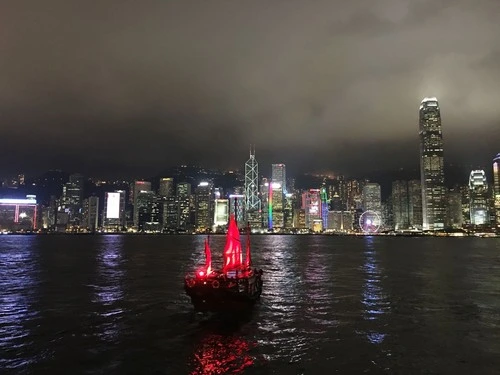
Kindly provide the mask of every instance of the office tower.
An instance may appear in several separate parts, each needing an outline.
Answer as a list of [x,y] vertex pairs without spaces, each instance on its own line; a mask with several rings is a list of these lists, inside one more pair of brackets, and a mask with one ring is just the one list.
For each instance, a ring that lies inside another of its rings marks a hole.
[[216,232],[219,227],[227,227],[229,219],[229,200],[227,199],[215,199],[214,210],[214,232],[215,230]]
[[117,190],[113,192],[106,192],[104,202],[104,208],[102,220],[102,225],[105,231],[109,231],[114,232],[120,231],[125,228],[126,224],[125,210],[125,206],[126,192],[123,190]]
[[151,182],[147,181],[141,181],[143,180],[139,181],[134,181],[132,192],[133,192],[132,196],[133,202],[133,224],[136,229],[138,229],[139,225],[139,214],[138,199],[140,192],[150,192],[151,190]]
[[82,207],[83,199],[84,177],[80,174],[73,174],[69,176],[69,181],[63,185],[62,207],[69,216],[69,220],[75,223],[75,220],[79,220],[81,218],[80,211]]
[[493,160],[493,182],[494,198],[495,220],[497,230],[500,230],[500,152]]
[[362,207],[363,211],[375,211],[377,214],[381,215],[381,186],[377,183],[367,183],[363,186],[362,195]]
[[176,189],[176,196],[181,197],[187,197],[191,196],[191,184],[186,182],[180,182],[182,183],[178,183]]
[[175,196],[166,196],[161,198],[162,210],[162,219],[163,229],[169,231],[174,231],[178,228],[179,222],[179,198]]
[[284,228],[287,229],[292,229],[293,227],[294,202],[295,200],[294,194],[288,193],[285,194],[284,213]]
[[281,188],[282,188],[283,194],[287,192],[286,181],[286,168],[285,164],[272,164],[272,171],[271,182],[280,184]]
[[213,221],[213,185],[208,182],[200,182],[195,191],[195,222],[196,230],[200,232],[204,232],[212,229]]
[[392,211],[394,227],[395,230],[418,229],[422,229],[422,205],[421,201],[422,197],[421,192],[420,181],[416,180],[405,181],[399,180],[392,183]]
[[178,203],[178,219],[177,230],[185,231],[192,227],[191,212],[191,184],[186,182],[182,182],[177,184],[176,191],[176,196]]
[[305,227],[310,230],[313,230],[314,226],[319,222],[323,223],[322,214],[321,193],[319,189],[310,189],[302,193],[302,206],[301,208],[305,210]]
[[239,228],[246,228],[247,224],[244,219],[245,207],[245,196],[242,194],[231,194],[229,197],[229,215],[233,215],[236,221]]
[[135,200],[137,205],[134,208],[134,212],[136,212],[137,218],[137,230],[142,231],[154,231],[159,229],[160,225],[160,205],[156,195],[154,191],[148,190],[140,190],[137,195]]
[[421,103],[419,111],[419,121],[421,181],[422,191],[422,204],[423,230],[440,230],[444,228],[445,217],[446,213],[444,177],[443,144],[440,110],[438,102],[436,98],[424,98]]
[[458,186],[456,186],[447,191],[447,197],[446,225],[447,228],[458,229],[462,228],[464,223],[463,219],[463,215],[462,208],[463,210],[462,196],[462,192]]
[[470,172],[469,183],[469,199],[470,223],[473,225],[482,225],[489,224],[488,197],[488,188],[485,171],[481,170],[474,170]]
[[268,224],[270,229],[280,229],[284,227],[284,210],[285,198],[284,191],[282,185],[278,182],[271,182],[269,187],[268,206],[269,220]]
[[174,182],[173,178],[169,178],[165,177],[166,178],[161,178],[159,182],[159,186],[158,195],[161,197],[170,197],[174,196]]
[[83,221],[82,226],[91,232],[95,232],[98,227],[99,207],[99,198],[95,196],[90,196],[92,197],[86,198],[83,202]]

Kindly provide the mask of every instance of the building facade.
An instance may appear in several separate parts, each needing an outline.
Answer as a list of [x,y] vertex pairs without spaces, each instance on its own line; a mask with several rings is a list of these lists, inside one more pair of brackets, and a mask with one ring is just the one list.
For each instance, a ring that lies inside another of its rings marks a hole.
[[445,199],[446,191],[444,183],[443,139],[442,134],[440,108],[436,97],[422,99],[419,111],[420,160],[421,181],[422,193],[422,204],[423,230],[440,230],[444,229],[446,210],[446,203]]

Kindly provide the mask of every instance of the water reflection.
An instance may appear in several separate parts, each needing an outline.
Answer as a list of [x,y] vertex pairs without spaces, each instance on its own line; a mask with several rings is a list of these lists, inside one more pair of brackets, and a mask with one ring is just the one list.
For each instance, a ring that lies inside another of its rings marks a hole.
[[117,339],[119,332],[119,323],[123,317],[124,311],[120,303],[124,296],[123,286],[122,286],[125,273],[123,266],[124,261],[122,253],[123,240],[124,236],[103,236],[101,245],[96,257],[97,263],[98,278],[96,284],[92,285],[94,292],[92,302],[100,305],[94,313],[98,321],[97,327],[98,329],[97,336],[103,340],[113,342]]
[[258,344],[264,348],[274,348],[273,354],[268,356],[268,360],[284,359],[292,363],[301,361],[306,355],[311,343],[309,338],[310,334],[308,324],[304,321],[305,317],[303,311],[308,302],[306,298],[307,292],[303,286],[305,282],[303,274],[298,266],[301,258],[308,255],[297,251],[297,241],[291,236],[276,236],[269,238],[260,264],[264,265],[264,284],[261,304],[262,318],[259,323],[259,329],[262,333],[264,338]]
[[32,333],[30,327],[33,321],[39,317],[39,311],[35,310],[33,306],[37,299],[37,291],[39,283],[38,276],[39,271],[38,258],[33,243],[26,244],[26,240],[32,242],[33,238],[23,238],[24,241],[16,241],[17,237],[11,237],[4,243],[0,252],[0,354],[0,368],[13,369],[22,367],[34,361],[24,354],[34,342],[30,337]]
[[202,336],[193,353],[192,366],[191,375],[242,374],[247,368],[255,364],[255,357],[251,354],[258,344],[254,341],[251,341],[244,336],[242,332],[244,322],[252,318],[249,317],[237,320],[233,318],[224,318],[220,320],[211,320],[205,323],[203,329]]
[[[362,269],[365,276],[361,301],[364,307],[363,312],[363,318],[368,321],[375,321],[379,319],[390,310],[390,303],[387,296],[383,293],[382,284],[382,272],[376,259],[376,252],[374,244],[374,238],[368,235],[365,240],[364,262]],[[383,342],[386,337],[385,333],[377,331],[370,331],[365,333],[369,342],[373,344],[379,344]],[[381,327],[382,325],[374,322],[373,326]]]

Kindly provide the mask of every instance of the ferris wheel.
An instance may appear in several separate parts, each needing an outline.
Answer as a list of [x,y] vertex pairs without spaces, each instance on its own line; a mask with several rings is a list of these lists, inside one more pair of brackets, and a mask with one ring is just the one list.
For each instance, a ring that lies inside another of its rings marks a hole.
[[359,225],[361,229],[364,233],[377,233],[381,225],[381,218],[380,216],[377,212],[369,210],[364,212],[363,213],[359,219]]

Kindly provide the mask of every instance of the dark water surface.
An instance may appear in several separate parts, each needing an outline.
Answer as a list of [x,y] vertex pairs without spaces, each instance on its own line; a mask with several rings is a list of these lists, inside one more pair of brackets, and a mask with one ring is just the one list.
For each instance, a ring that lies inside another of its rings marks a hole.
[[[182,289],[183,276],[203,260],[203,237],[189,236],[1,236],[0,241],[0,373],[73,374],[356,374],[364,373],[423,374],[500,374],[500,240],[472,238],[419,238],[292,236],[253,236],[253,260],[264,269],[264,290],[261,302],[250,317],[234,319],[193,314],[189,301]],[[211,238],[213,247],[222,246],[225,238],[217,236]]]

